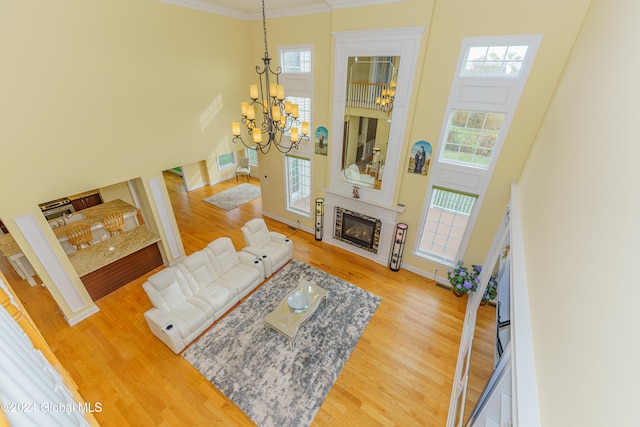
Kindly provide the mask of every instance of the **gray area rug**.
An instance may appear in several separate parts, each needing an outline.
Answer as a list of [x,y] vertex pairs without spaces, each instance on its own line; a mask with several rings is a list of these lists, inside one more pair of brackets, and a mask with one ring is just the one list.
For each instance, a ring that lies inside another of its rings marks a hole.
[[217,194],[205,198],[204,201],[228,211],[234,209],[243,204],[261,196],[260,187],[250,184],[244,183]]
[[[183,354],[184,358],[218,388],[260,427],[309,426],[341,371],[356,344],[380,303],[382,298],[297,260],[293,260],[244,302],[227,315]],[[265,328],[262,319],[298,282],[301,277],[328,289],[327,304],[321,303],[316,312],[298,332],[294,350],[289,349],[288,340],[279,333]]]

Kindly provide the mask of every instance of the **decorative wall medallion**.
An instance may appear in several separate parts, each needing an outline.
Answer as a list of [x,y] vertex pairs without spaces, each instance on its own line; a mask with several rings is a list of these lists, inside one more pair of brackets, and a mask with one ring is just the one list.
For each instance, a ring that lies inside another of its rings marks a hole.
[[325,127],[321,126],[316,129],[315,136],[315,154],[327,155],[328,151],[328,131]]
[[422,140],[415,143],[412,147],[410,153],[408,172],[425,176],[428,174],[428,171],[432,154],[432,149],[431,144]]

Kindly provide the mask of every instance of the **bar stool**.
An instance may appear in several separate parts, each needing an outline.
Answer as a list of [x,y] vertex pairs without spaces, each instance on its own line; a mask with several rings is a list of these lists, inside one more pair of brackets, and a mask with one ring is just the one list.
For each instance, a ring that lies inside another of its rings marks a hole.
[[93,238],[91,230],[90,225],[85,223],[75,223],[77,224],[70,225],[66,232],[66,235],[70,244],[75,246],[78,250],[82,249],[82,245],[90,245]]
[[117,233],[124,233],[124,218],[123,213],[119,211],[115,211],[108,214],[103,218],[103,222],[105,230],[109,231],[112,237]]

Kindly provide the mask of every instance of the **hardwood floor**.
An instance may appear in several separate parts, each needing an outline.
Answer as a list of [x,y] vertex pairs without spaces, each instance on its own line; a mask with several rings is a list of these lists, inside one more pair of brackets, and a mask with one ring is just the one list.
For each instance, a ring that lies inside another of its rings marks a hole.
[[[456,298],[449,291],[435,285],[433,281],[403,269],[398,272],[315,239],[312,234],[294,230],[284,224],[265,218],[270,229],[289,235],[294,242],[294,257],[380,296],[382,302],[313,422],[313,426],[445,426],[466,302],[466,297]],[[176,355],[150,333],[142,313],[152,306],[141,286],[145,278],[162,268],[157,269],[96,302],[101,311],[73,327],[68,326],[44,287],[30,287],[18,277],[3,258],[0,267],[58,358],[76,382],[81,394],[87,402],[101,402],[104,411],[94,414],[102,426],[253,426],[252,421],[180,356]],[[170,173],[165,176],[186,254],[191,254],[219,236],[230,236],[238,250],[244,245],[240,228],[246,221],[261,214],[261,200],[257,199],[229,212],[208,205],[201,199],[236,185],[235,179],[186,193],[178,177]],[[486,323],[487,337],[492,334],[495,310],[485,308],[480,321]],[[492,360],[491,339],[487,338],[489,350],[477,350],[477,356]]]

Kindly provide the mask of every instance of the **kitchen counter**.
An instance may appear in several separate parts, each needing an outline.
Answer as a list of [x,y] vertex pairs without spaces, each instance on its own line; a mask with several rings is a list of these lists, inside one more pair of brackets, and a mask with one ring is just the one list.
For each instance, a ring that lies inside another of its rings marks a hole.
[[3,256],[8,257],[22,253],[19,247],[11,235],[12,234],[4,234],[0,236],[0,252]]
[[[100,204],[75,213],[68,219],[66,219],[67,224],[53,228],[54,233],[59,240],[61,239],[66,240],[66,232],[69,227],[69,225],[75,222],[81,222],[89,224],[93,230],[103,227],[102,222],[103,218],[109,213],[116,211],[120,211],[126,216],[130,216],[137,213],[137,208],[119,199],[116,200]],[[49,222],[52,223],[56,223],[56,219]]]
[[[106,214],[115,211],[120,211],[126,215],[137,214],[137,208],[121,200],[116,200],[92,207],[75,214],[71,216],[84,215],[85,218],[78,221],[87,223],[94,229],[102,227],[102,220]],[[11,235],[12,234],[4,234],[0,236],[0,253],[6,257],[15,256],[13,255],[21,254],[21,250]],[[66,231],[70,225],[63,225],[53,229],[53,231],[59,241],[67,241]]]
[[[66,231],[71,224],[62,225],[52,229],[78,275],[94,300],[101,297],[156,267],[163,264],[157,243],[160,237],[138,223],[137,216],[138,211],[136,207],[121,200],[115,200],[85,209],[73,215],[70,219],[88,223],[91,227],[94,238],[90,246],[78,250],[67,241]],[[0,237],[0,253],[7,258],[21,278],[28,281],[31,286],[35,286],[35,271],[11,235],[3,233]],[[122,211],[125,217],[125,228],[123,233],[112,236],[104,229],[102,221],[105,215],[114,211]]]
[[139,226],[133,229],[105,240],[99,242],[68,255],[68,257],[78,274],[81,278],[86,275],[136,252],[159,241],[160,237],[150,231],[144,226]]

